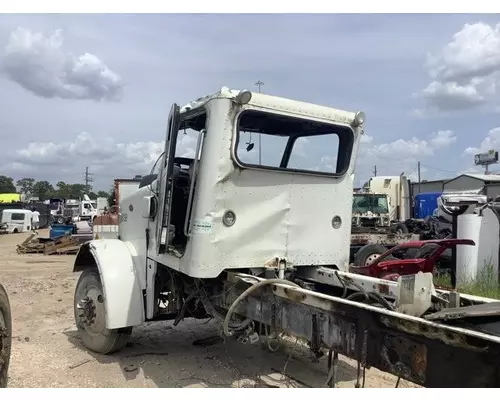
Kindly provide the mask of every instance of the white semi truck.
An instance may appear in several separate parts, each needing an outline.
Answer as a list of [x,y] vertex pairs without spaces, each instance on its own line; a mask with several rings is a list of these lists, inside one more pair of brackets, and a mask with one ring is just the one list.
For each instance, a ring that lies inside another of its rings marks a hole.
[[[174,327],[185,318],[214,318],[219,321],[225,336],[237,338],[251,346],[265,336],[274,346],[282,333],[305,339],[316,357],[329,353],[328,386],[335,386],[339,352],[358,361],[357,383],[362,380],[364,369],[372,366],[426,387],[499,387],[500,339],[498,326],[500,306],[491,300],[434,289],[431,273],[418,270],[423,260],[414,260],[415,273],[397,275],[398,261],[386,261],[378,265],[377,272],[390,272],[391,279],[375,278],[370,270],[354,269],[349,264],[354,166],[363,129],[364,115],[243,90],[239,91],[222,88],[219,92],[196,100],[182,107],[174,104],[170,113],[164,151],[153,174],[144,178],[136,191],[119,200],[119,237],[93,240],[81,246],[72,271],[81,273],[75,292],[74,305],[76,326],[85,346],[92,351],[105,354],[114,352],[126,345],[134,326],[157,320],[174,320]],[[316,168],[288,167],[295,143],[300,138],[316,139],[333,135],[338,139],[339,148],[321,147],[329,157],[336,159],[328,172],[318,172]],[[245,156],[244,131],[283,140],[284,148],[266,148],[266,140],[262,140],[263,150],[280,156],[278,162],[270,167]],[[178,158],[177,139],[187,128],[197,132],[197,147],[192,158]]]

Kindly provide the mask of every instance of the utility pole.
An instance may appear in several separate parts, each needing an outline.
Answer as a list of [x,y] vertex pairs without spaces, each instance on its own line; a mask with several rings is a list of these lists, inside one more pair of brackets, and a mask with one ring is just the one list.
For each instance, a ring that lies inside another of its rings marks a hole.
[[261,87],[265,85],[265,83],[259,80],[259,81],[256,82],[255,85],[256,86],[258,87],[258,92],[261,93]]
[[[259,141],[258,143],[259,147],[258,149],[259,165],[262,165],[261,155],[262,155],[261,136],[263,134],[259,133],[259,138],[258,136]],[[265,85],[265,83],[259,80],[254,85],[258,87],[258,92],[261,93],[261,87]]]
[[420,162],[419,160],[417,165],[418,175],[418,181],[419,193],[421,193],[421,173],[420,166]]
[[90,192],[90,188],[89,183],[93,182],[92,173],[89,173],[89,168],[87,165],[84,176],[85,182],[85,189],[87,193]]
[[377,175],[377,167],[375,164],[374,168],[374,172],[373,170],[374,174],[375,178]]

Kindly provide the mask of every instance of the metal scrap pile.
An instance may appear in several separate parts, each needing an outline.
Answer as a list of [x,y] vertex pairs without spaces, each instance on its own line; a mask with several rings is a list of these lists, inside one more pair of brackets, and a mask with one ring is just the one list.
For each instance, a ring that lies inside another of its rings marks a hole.
[[44,255],[65,254],[76,254],[80,246],[80,242],[69,235],[67,235],[52,239],[35,237],[37,234],[31,234],[27,239],[17,246],[17,253],[20,254],[43,253]]

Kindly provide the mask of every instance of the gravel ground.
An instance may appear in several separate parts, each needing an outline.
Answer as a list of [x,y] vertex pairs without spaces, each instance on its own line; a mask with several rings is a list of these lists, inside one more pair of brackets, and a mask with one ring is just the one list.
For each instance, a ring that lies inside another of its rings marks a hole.
[[[26,238],[29,234],[0,235],[0,281],[5,287],[10,297],[13,321],[13,343],[11,365],[9,372],[9,387],[305,387],[322,387],[327,377],[326,360],[312,362],[308,350],[299,344],[286,342],[282,349],[272,354],[265,346],[240,344],[232,340],[224,342],[215,338],[212,344],[205,346],[196,345],[195,340],[217,337],[219,330],[213,321],[184,320],[175,328],[171,322],[154,322],[135,328],[129,345],[116,355],[104,356],[91,353],[84,349],[75,329],[73,313],[73,295],[78,275],[72,273],[73,256],[18,255],[14,247]],[[341,357],[339,368],[339,387],[354,387],[356,369],[353,361]],[[394,387],[397,378],[374,369],[366,371],[366,387]],[[403,381],[399,387],[414,386]],[[48,231],[40,231],[40,236],[46,236]],[[286,366],[285,375],[280,374]]]

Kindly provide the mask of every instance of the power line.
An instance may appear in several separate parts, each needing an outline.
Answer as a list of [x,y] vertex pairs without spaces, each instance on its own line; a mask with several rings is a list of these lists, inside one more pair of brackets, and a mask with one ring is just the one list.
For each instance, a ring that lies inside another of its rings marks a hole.
[[443,172],[453,173],[454,174],[458,174],[458,172],[457,171],[453,171],[439,168],[435,167],[420,163],[420,166],[431,169]]

